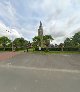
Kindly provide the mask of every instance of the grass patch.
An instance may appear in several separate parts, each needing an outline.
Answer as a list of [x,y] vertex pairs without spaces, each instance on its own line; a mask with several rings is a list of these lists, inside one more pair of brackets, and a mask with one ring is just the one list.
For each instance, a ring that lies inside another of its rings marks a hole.
[[47,51],[49,52],[41,51],[35,51],[31,53],[40,54],[80,54],[80,52],[72,51],[62,51],[64,52],[60,51]]

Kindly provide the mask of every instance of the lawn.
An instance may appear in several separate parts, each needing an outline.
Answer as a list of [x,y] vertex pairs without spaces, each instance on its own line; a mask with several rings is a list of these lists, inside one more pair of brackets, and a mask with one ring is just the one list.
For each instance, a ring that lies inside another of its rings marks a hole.
[[41,51],[33,51],[35,52],[31,51],[29,52],[33,53],[38,54],[36,53],[45,54],[80,54],[80,52],[76,51],[47,51],[49,52]]

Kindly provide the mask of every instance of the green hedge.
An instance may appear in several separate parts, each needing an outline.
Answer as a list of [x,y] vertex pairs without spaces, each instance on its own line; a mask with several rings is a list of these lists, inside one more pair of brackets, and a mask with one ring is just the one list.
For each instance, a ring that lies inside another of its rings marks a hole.
[[[63,51],[80,51],[80,48],[63,48]],[[47,50],[52,51],[61,51],[61,48],[48,48]],[[17,51],[24,50],[26,49],[22,48],[16,48],[15,50]],[[5,48],[5,51],[12,51],[12,48]],[[41,51],[46,51],[46,49],[47,48],[41,48]],[[4,51],[4,48],[0,48],[0,51]],[[35,48],[35,51],[39,51],[39,48]]]
[[48,48],[50,52],[51,51],[61,51],[61,48]]
[[79,48],[63,48],[63,51],[79,51]]
[[[5,48],[5,51],[11,51],[13,49],[11,48]],[[0,51],[4,51],[4,48],[0,48]]]
[[22,48],[16,48],[15,50],[17,51],[24,50],[26,49]]
[[[63,51],[79,51],[79,48],[63,48]],[[61,51],[61,48],[48,48],[48,51]],[[46,48],[41,48],[41,51],[46,51]],[[35,51],[39,51],[39,48],[35,48]]]
[[5,51],[12,51],[12,48],[5,48]]
[[[26,50],[23,48],[16,48],[15,51]],[[5,51],[12,51],[12,48],[5,48]],[[4,48],[0,48],[0,51],[4,51]]]
[[[52,51],[61,51],[61,48],[48,48],[47,50]],[[47,48],[41,48],[41,51],[46,51],[46,49]],[[39,51],[39,48],[35,48],[35,51]]]
[[3,51],[4,49],[5,48],[0,48],[0,51]]

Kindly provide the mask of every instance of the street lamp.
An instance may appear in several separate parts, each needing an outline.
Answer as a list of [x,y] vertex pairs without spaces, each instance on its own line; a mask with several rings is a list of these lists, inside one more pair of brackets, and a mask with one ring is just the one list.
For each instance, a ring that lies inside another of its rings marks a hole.
[[[12,52],[13,50],[13,37],[12,39]],[[5,31],[11,34],[11,32],[7,30]]]

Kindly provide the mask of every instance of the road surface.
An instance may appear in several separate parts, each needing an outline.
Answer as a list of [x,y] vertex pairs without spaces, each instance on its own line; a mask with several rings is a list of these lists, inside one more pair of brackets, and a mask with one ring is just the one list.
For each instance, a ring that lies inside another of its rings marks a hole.
[[66,55],[61,54],[56,55],[52,54],[54,55],[34,54],[27,53],[23,53],[21,54],[17,54],[13,57],[11,58],[7,58],[3,60],[0,60],[0,91],[3,92],[80,92],[80,55],[76,54],[76,55]]

